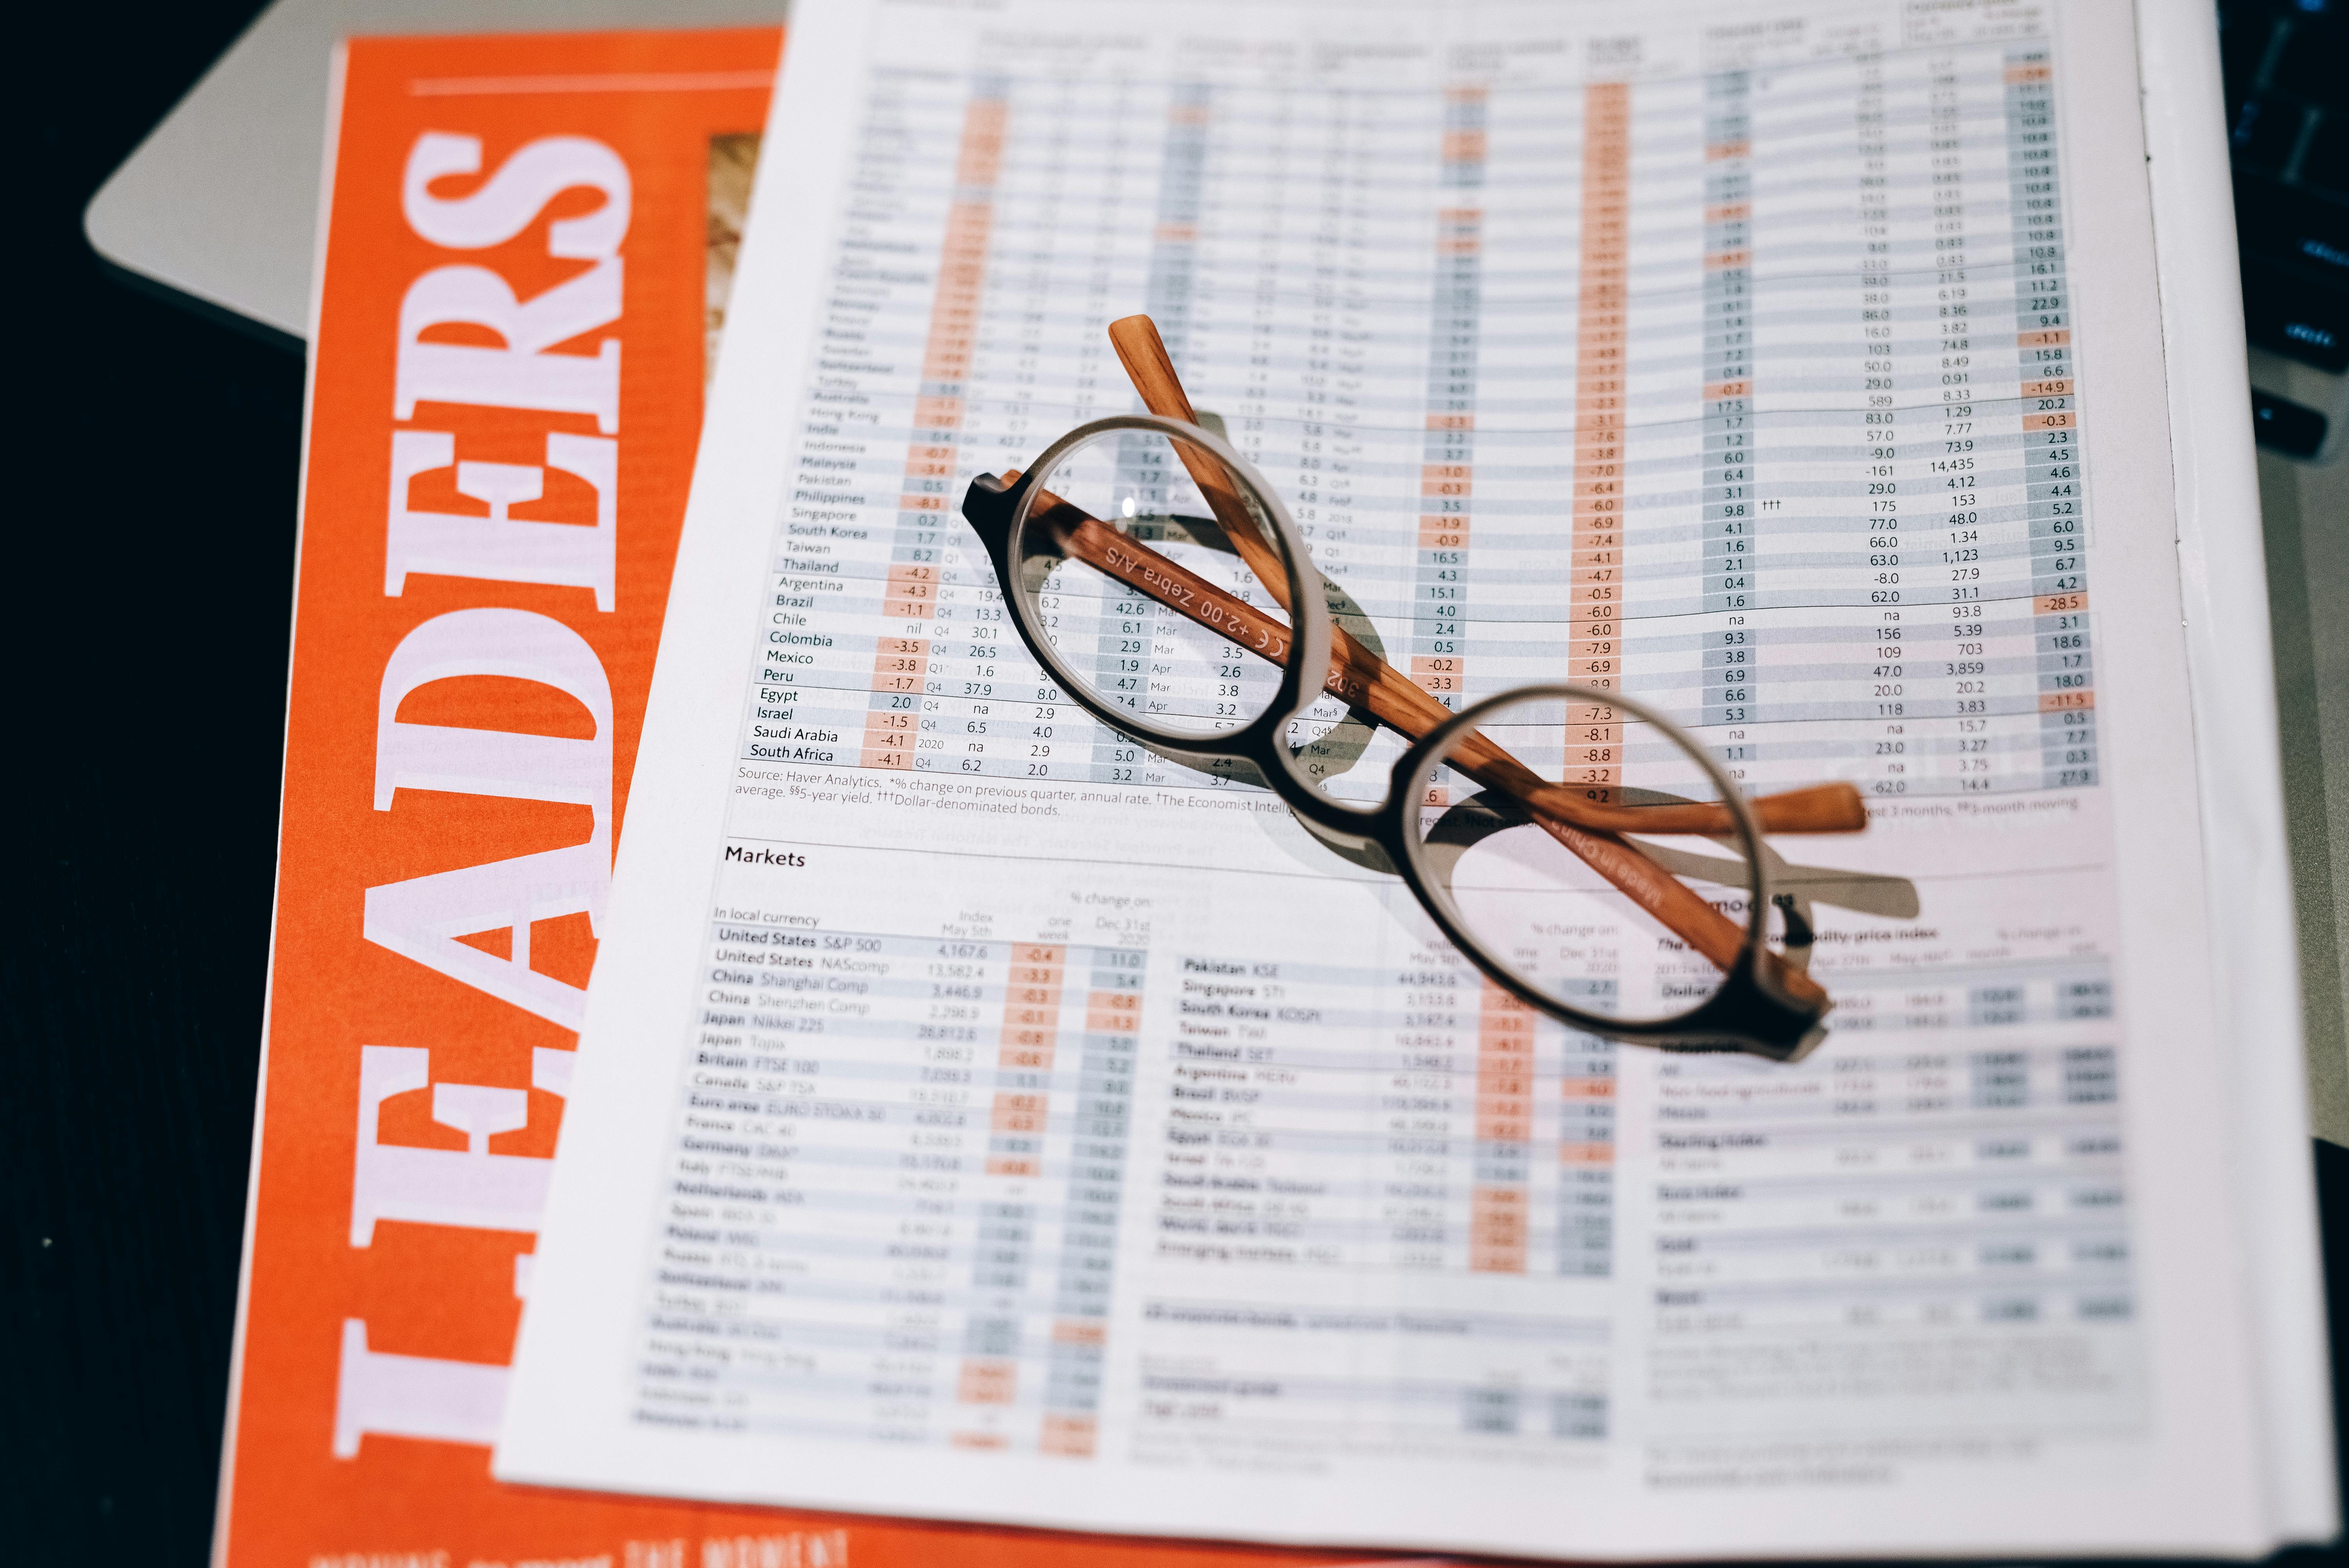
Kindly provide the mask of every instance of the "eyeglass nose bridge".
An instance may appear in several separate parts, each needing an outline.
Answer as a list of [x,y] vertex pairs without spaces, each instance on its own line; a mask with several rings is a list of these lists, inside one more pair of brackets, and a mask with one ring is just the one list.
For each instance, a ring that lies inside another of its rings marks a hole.
[[[976,477],[964,495],[963,512],[988,549],[1000,585],[1012,607],[1015,628],[1037,661],[1062,689],[1102,721],[1177,759],[1247,760],[1272,781],[1278,772],[1288,771],[1296,789],[1274,786],[1286,801],[1316,791],[1295,773],[1280,743],[1289,722],[1315,701],[1330,654],[1331,623],[1301,533],[1268,480],[1220,436],[1204,428],[1151,414],[1123,414],[1097,419],[1071,430],[1036,457],[1011,485],[988,474]],[[1019,580],[1024,532],[1033,520],[1033,498],[1079,449],[1104,437],[1127,432],[1149,433],[1206,453],[1226,471],[1277,549],[1287,578],[1285,598],[1290,603],[1289,652],[1281,670],[1279,690],[1263,712],[1237,729],[1211,736],[1178,735],[1109,708],[1076,676],[1032,624]],[[1366,815],[1350,809],[1331,824],[1349,831],[1348,820]]]
[[1019,480],[1008,487],[998,475],[981,472],[974,477],[967,490],[960,508],[966,520],[985,546],[999,578],[1006,578],[1010,526],[1020,487],[1034,481],[1032,474],[1023,474]]

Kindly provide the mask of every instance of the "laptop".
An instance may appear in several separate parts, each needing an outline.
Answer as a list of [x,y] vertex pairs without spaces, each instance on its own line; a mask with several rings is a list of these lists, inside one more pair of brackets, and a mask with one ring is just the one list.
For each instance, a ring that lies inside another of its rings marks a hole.
[[85,212],[85,231],[96,253],[129,284],[159,292],[298,353],[306,336],[333,47],[344,36],[772,25],[783,21],[789,0],[279,0],[262,13],[98,191]]

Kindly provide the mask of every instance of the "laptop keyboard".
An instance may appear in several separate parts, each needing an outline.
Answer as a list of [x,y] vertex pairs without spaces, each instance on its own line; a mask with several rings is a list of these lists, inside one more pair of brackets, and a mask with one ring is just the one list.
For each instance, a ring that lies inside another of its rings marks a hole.
[[[2220,0],[2219,12],[2248,335],[2253,344],[2335,374],[2349,368],[2349,0]],[[2272,430],[2272,418],[2261,420],[2263,435]]]

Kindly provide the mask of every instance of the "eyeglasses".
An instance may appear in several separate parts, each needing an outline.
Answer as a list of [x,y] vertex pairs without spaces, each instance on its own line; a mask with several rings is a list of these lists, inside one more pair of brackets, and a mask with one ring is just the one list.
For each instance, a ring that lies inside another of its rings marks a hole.
[[[1343,855],[1402,876],[1437,928],[1482,974],[1538,1012],[1572,1027],[1630,1043],[1799,1060],[1825,1037],[1829,996],[1766,944],[1771,895],[1764,832],[1851,831],[1866,826],[1865,804],[1847,783],[1748,799],[1709,751],[1665,715],[1605,683],[1537,681],[1452,709],[1380,655],[1371,623],[1314,566],[1304,534],[1274,489],[1224,438],[1198,425],[1146,317],[1112,328],[1151,413],[1102,418],[1068,432],[1024,470],[975,479],[962,510],[988,550],[1021,642],[1066,695],[1130,742],[1181,764],[1268,787],[1309,831]],[[1668,870],[1631,835],[1707,841],[1732,858],[1679,850],[1670,858],[1724,892],[1742,892],[1742,923]],[[1455,684],[1460,664],[1456,620],[1439,620],[1425,674]],[[1458,604],[1466,550],[1435,551],[1434,605]],[[1355,771],[1400,742],[1381,790]],[[1526,603],[1554,588],[1520,583]],[[1551,619],[1516,622],[1538,636]],[[1528,659],[1555,656],[1529,638]]]

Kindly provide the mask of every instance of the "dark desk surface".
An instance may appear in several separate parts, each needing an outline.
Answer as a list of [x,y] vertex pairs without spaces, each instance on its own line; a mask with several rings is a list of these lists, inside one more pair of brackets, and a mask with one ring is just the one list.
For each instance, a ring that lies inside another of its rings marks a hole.
[[[225,1392],[270,923],[303,378],[298,358],[109,279],[81,240],[78,216],[99,182],[258,8],[255,0],[136,0],[135,4],[50,5],[16,21],[21,118],[9,235],[16,252],[6,601],[9,757],[16,809],[0,944],[0,1181],[8,1249],[0,1320],[9,1355],[0,1420],[11,1455],[0,1476],[0,1559],[14,1564],[199,1564],[207,1552]],[[2330,1274],[2349,1281],[2349,1152],[2319,1145]],[[2336,1364],[2349,1362],[2335,1306]]]

